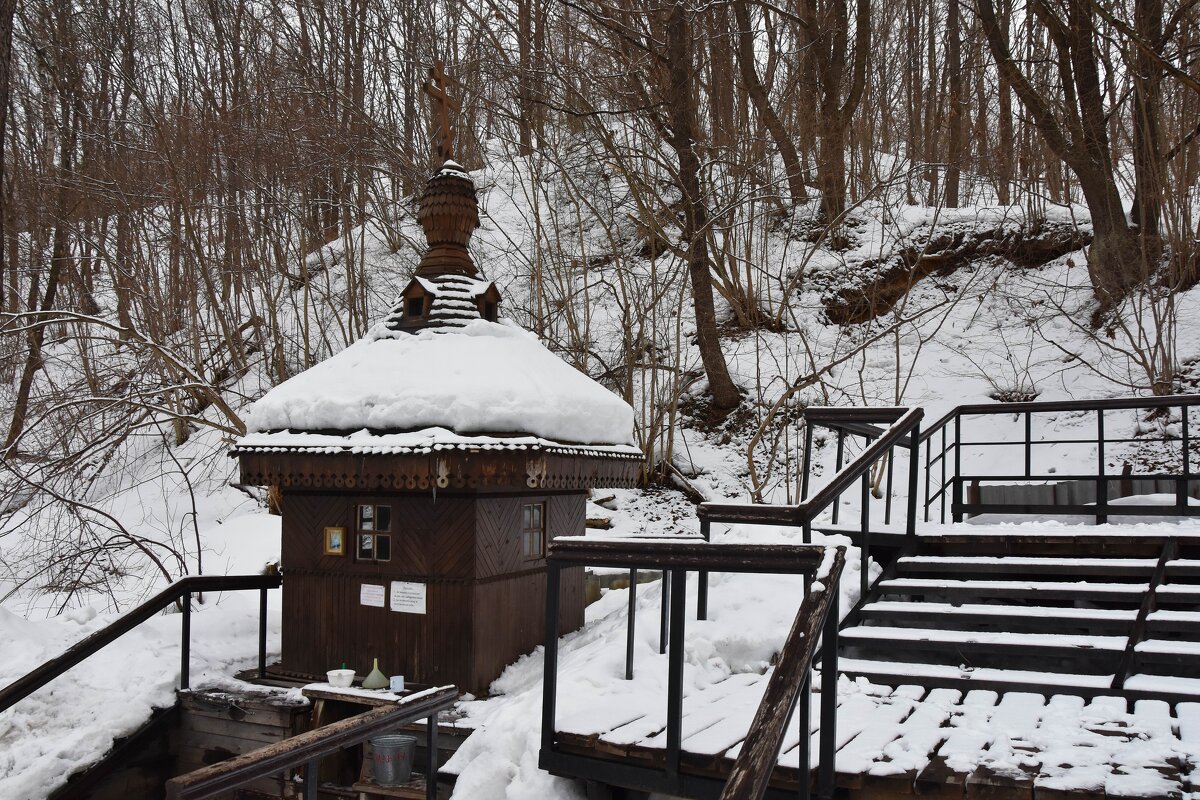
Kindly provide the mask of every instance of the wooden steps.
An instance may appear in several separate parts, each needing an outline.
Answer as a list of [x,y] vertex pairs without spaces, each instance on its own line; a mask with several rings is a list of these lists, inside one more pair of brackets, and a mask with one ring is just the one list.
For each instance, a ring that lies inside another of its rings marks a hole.
[[1157,691],[1179,701],[1200,686],[1200,558],[1190,542],[1181,556],[1178,543],[1162,540],[1157,557],[1149,557],[1143,540],[1124,548],[1106,540],[1098,556],[1091,541],[1081,537],[1075,552],[1067,552],[1057,536],[1042,553],[1034,549],[1032,536],[1024,535],[1014,555],[1011,541],[999,552],[982,552],[978,539],[961,544],[945,537],[920,541],[917,551],[900,557],[839,635],[840,669],[846,673],[888,685],[903,681],[962,690],[981,685],[1001,691],[1028,690],[1041,686],[1091,697],[1106,691],[1119,692],[1127,681],[1129,697],[1150,697]]

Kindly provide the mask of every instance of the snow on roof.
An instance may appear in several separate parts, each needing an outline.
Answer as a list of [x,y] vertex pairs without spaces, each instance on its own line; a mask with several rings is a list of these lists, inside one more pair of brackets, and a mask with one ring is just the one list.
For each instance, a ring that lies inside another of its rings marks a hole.
[[451,175],[464,178],[469,180],[469,175],[463,166],[451,159],[446,159],[443,164],[438,173],[439,176],[444,175]]
[[238,452],[277,452],[297,450],[329,454],[346,452],[358,455],[426,454],[448,450],[485,451],[542,451],[572,455],[585,455],[624,458],[641,458],[641,451],[633,445],[588,445],[566,444],[534,436],[516,436],[460,435],[441,427],[432,427],[415,431],[377,434],[365,429],[346,434],[334,434],[284,431],[252,433],[242,437],[237,444]]
[[[275,387],[253,405],[246,419],[248,434],[276,431],[307,432],[344,431],[402,432],[441,427],[460,436],[486,434],[509,439],[522,436],[540,437],[550,442],[595,445],[633,445],[633,410],[626,402],[546,349],[535,336],[513,324],[473,320],[463,327],[398,334],[379,325],[352,346]],[[238,446],[256,440],[247,436]]]

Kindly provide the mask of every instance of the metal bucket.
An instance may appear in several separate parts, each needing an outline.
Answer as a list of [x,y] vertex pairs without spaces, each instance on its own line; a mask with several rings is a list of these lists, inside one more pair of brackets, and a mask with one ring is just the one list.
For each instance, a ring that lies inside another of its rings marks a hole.
[[377,784],[384,786],[394,786],[406,784],[411,780],[412,768],[417,740],[415,736],[392,734],[370,738],[373,754],[374,779]]

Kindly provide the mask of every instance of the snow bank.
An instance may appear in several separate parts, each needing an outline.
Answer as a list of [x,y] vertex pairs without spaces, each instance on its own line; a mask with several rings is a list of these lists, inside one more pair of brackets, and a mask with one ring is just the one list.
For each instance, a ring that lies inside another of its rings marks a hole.
[[[114,739],[129,734],[148,719],[153,709],[172,706],[179,676],[180,617],[175,614],[154,617],[0,715],[0,798],[40,798],[66,783],[69,775],[99,760],[111,747]],[[242,684],[228,677],[236,669],[250,666],[257,659],[257,593],[242,592],[225,595],[209,594],[192,619],[191,684],[230,688]],[[118,614],[99,614],[91,607],[75,609],[49,620],[29,621],[0,607],[0,640],[6,643],[0,654],[0,686],[7,685],[41,663],[114,620]],[[279,656],[279,618],[277,610],[268,619],[268,657]]]
[[530,434],[555,441],[591,444],[632,444],[633,410],[627,403],[547,350],[534,335],[513,325],[478,321],[455,331],[424,330],[414,334],[394,334],[379,326],[360,341],[271,390],[253,406],[246,420],[250,433],[284,429],[356,431],[362,429],[403,431],[440,427],[459,433]]

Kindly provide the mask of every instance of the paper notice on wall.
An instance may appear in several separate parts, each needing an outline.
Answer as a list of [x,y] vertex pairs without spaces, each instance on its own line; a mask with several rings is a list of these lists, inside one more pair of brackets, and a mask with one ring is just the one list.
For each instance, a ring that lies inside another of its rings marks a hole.
[[360,591],[360,603],[365,606],[369,606],[383,608],[385,605],[385,589],[384,585],[362,584]]
[[391,585],[391,597],[390,606],[391,610],[405,613],[426,614],[427,585],[419,582],[393,581]]

